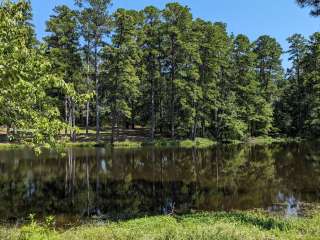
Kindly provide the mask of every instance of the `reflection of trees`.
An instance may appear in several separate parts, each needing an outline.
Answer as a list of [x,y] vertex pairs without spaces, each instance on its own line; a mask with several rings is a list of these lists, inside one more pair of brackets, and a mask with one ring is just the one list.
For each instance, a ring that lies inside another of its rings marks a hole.
[[[228,210],[234,208],[239,209],[243,209],[255,207],[264,207],[272,201],[272,197],[276,191],[277,183],[275,179],[274,164],[270,152],[267,148],[261,149],[257,147],[224,146],[226,147],[216,147],[212,152],[211,158],[207,156],[199,160],[201,163],[200,187],[201,191],[200,195],[195,198],[199,201],[203,201],[200,204],[200,209],[210,210],[215,209],[219,210],[224,209]],[[208,160],[212,161],[207,164]]]
[[311,202],[318,198],[319,201],[320,193],[319,189],[320,183],[320,150],[317,142],[312,143],[304,143],[298,144],[294,143],[286,145],[283,147],[279,147],[275,149],[274,153],[274,157],[276,160],[277,176],[281,181],[282,189],[282,193],[289,197],[294,196],[300,201],[307,202]]
[[277,200],[278,192],[308,195],[304,198],[311,201],[320,181],[318,156],[319,152],[315,146],[295,146],[283,146],[218,146],[212,149],[151,149],[128,150],[84,149],[69,149],[65,157],[61,157],[47,153],[37,158],[30,152],[9,151],[5,153],[0,151],[0,215],[10,217],[25,216],[31,212],[48,215],[62,213],[84,215],[99,214],[109,216],[129,217],[133,215],[157,214],[169,209],[174,203],[176,212],[187,211],[191,209],[212,210],[244,209],[255,207],[266,207]]

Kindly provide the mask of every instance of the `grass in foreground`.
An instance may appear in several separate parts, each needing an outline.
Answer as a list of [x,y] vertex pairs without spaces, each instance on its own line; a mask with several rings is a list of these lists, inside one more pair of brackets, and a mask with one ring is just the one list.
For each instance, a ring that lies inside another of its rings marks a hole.
[[256,239],[260,240],[283,239],[289,240],[300,239],[313,240],[320,238],[320,214],[316,214],[311,218],[295,218],[291,219],[271,216],[257,212],[236,212],[234,213],[208,213],[188,215],[177,217],[164,216],[156,217],[150,217],[116,223],[101,223],[98,225],[86,225],[63,231],[57,231],[45,226],[41,226],[34,222],[21,228],[0,228],[0,239],[21,240],[62,240],[66,239],[71,240],[101,240],[105,239],[122,240],[134,240],[138,239],[159,240],[207,240],[211,239],[222,240],[252,240]]

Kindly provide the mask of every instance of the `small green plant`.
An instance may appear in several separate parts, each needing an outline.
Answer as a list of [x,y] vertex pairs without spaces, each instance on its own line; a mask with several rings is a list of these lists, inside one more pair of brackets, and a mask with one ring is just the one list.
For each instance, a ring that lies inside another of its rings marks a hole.
[[60,239],[58,235],[55,231],[54,228],[55,222],[54,217],[50,216],[45,219],[45,223],[42,225],[38,223],[35,219],[35,215],[34,214],[30,214],[29,216],[30,222],[29,224],[23,227],[22,226],[21,233],[19,239],[20,240],[56,240]]

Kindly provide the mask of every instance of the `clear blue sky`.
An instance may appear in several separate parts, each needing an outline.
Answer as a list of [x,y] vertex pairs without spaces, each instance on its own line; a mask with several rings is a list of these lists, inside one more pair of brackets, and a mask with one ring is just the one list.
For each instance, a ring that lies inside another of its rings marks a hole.
[[[296,5],[294,0],[182,0],[174,1],[189,6],[194,16],[207,20],[225,22],[228,27],[228,32],[236,34],[243,33],[250,37],[251,40],[255,40],[258,36],[266,34],[273,36],[280,42],[284,50],[287,50],[288,45],[286,41],[287,37],[295,33],[300,33],[308,37],[313,33],[320,30],[320,18],[310,17],[307,9],[301,9]],[[33,6],[34,20],[34,24],[36,28],[38,38],[42,38],[45,34],[45,22],[49,17],[54,6],[62,4],[73,6],[73,0],[31,0]],[[167,0],[114,0],[113,9],[120,7],[139,10],[148,5],[154,5],[160,8],[164,7],[166,3],[173,1]],[[283,56],[283,60],[284,68],[288,66],[286,56]]]

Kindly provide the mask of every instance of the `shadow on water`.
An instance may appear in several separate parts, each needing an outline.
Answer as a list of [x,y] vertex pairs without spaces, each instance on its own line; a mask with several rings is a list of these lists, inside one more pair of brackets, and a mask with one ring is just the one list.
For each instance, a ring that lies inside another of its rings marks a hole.
[[74,222],[84,218],[107,219],[115,220],[148,215],[188,213],[192,211],[218,211],[245,210],[259,208],[290,216],[300,216],[307,207],[320,201],[320,151],[316,143],[312,144],[282,144],[267,146],[218,146],[208,149],[186,149],[144,148],[132,150],[114,150],[102,148],[68,148],[64,156],[46,152],[36,157],[30,150],[16,149],[0,151],[0,215],[2,221],[16,222],[32,213],[40,217],[54,215],[62,222]]

